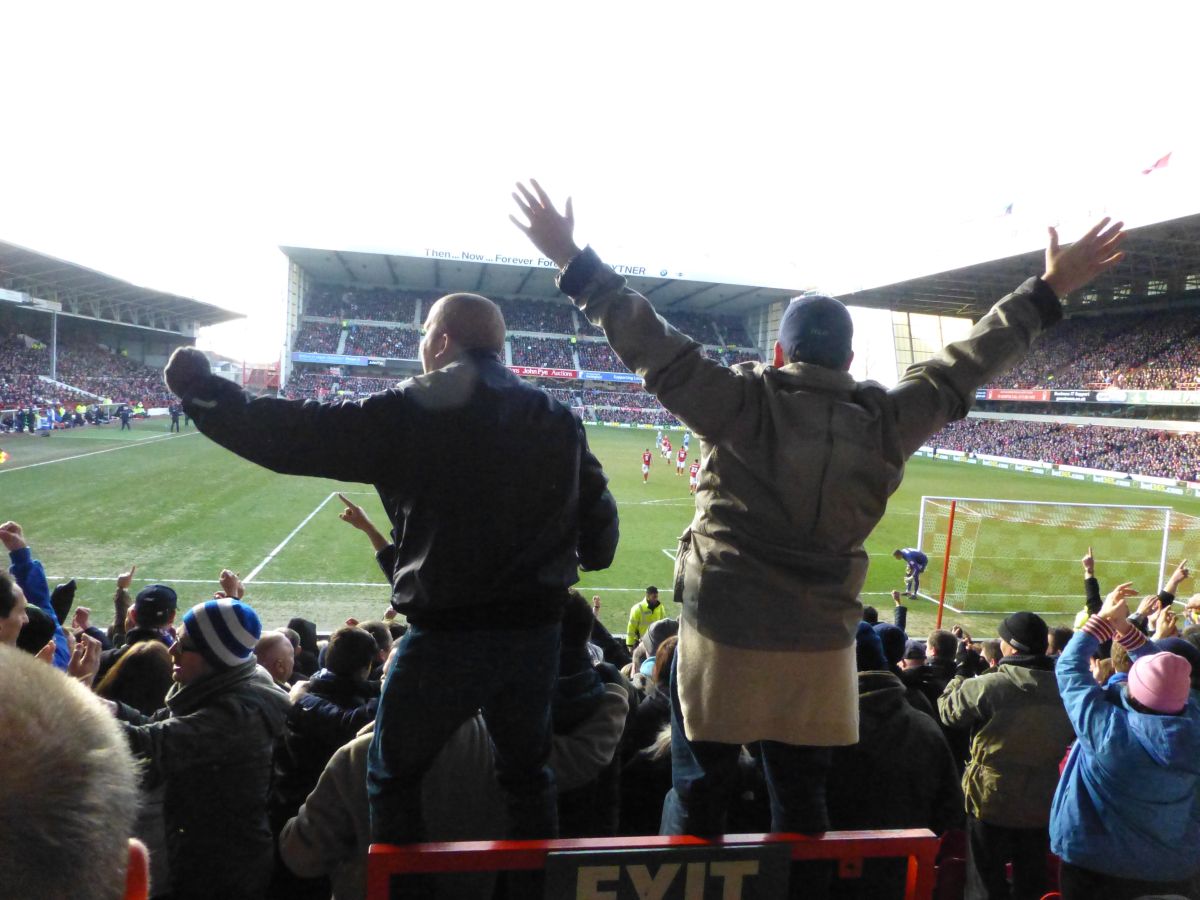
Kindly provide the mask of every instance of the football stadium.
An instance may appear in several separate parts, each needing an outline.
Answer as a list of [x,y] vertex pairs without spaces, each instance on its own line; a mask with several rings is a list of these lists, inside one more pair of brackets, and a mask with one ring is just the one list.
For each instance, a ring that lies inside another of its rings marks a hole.
[[[939,33],[906,20],[770,16],[637,11],[621,36],[605,24],[563,64],[567,34],[451,4],[446,10],[250,13],[233,33],[213,21],[102,21],[82,12],[73,33],[111,36],[112,55],[78,36],[57,35],[80,63],[42,74],[18,107],[10,214],[0,209],[0,685],[0,898],[215,900],[470,898],[949,900],[1200,897],[1200,476],[1200,231],[1191,132],[1168,126],[1183,102],[1139,70],[1128,85],[1093,84],[1043,98],[1042,136],[997,147],[997,123],[1028,116],[1032,73],[999,77],[985,60],[1025,35],[1016,22],[979,20],[943,49],[960,78],[928,63]],[[1047,11],[1046,84],[1095,68],[1072,18]],[[1109,94],[1145,102],[1144,134],[1098,147]],[[1098,27],[1093,42],[1113,52],[1158,31],[1132,23],[1129,39]],[[795,33],[821,35],[797,74]],[[644,71],[628,70],[613,46],[648,56]],[[29,35],[61,24],[27,13]],[[1028,143],[1047,143],[1044,172]]]

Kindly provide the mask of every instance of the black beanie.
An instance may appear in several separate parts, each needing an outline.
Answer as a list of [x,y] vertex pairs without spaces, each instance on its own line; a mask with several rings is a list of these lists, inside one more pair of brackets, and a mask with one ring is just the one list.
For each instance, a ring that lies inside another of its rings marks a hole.
[[29,604],[26,608],[28,620],[22,627],[17,638],[17,645],[19,649],[34,655],[41,651],[56,632],[55,623],[51,616],[38,607]]
[[998,630],[999,636],[1023,654],[1045,655],[1048,645],[1048,627],[1041,617],[1031,612],[1017,612],[1006,617],[1001,623]]

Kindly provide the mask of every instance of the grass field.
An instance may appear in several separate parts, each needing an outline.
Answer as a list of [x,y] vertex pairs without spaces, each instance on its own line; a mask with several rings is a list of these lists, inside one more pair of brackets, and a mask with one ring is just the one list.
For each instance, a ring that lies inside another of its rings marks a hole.
[[[0,442],[12,458],[0,468],[0,518],[20,521],[53,583],[74,576],[79,580],[78,603],[91,606],[100,622],[108,622],[114,575],[136,563],[135,586],[160,580],[176,586],[183,600],[194,602],[212,594],[221,568],[233,568],[249,582],[247,595],[270,627],[298,614],[316,621],[322,629],[334,627],[350,614],[364,619],[382,614],[389,592],[364,536],[337,520],[339,489],[364,506],[381,527],[387,523],[377,499],[369,486],[277,475],[243,461],[192,431],[170,436],[165,420],[146,420],[122,435],[115,425],[57,433],[49,437],[8,434]],[[651,582],[670,592],[675,541],[693,514],[686,478],[656,457],[649,485],[641,484],[640,453],[653,439],[651,432],[593,427],[588,435],[609,476],[621,510],[622,539],[615,563],[607,572],[585,574],[580,589],[602,597],[602,619],[615,632],[623,631],[628,608]],[[1158,552],[1154,545],[1117,531],[1066,534],[1016,545],[1000,534],[978,551],[991,574],[972,578],[971,614],[960,619],[974,634],[992,634],[1002,611],[1025,608],[1060,612],[1053,620],[1067,622],[1081,604],[1078,559],[1092,543],[1102,587],[1133,578],[1144,593],[1154,591]],[[1081,503],[1166,504],[1191,515],[1200,515],[1200,500],[932,460],[913,459],[905,481],[867,547],[872,564],[862,600],[878,605],[886,619],[890,589],[902,587],[902,566],[889,555],[895,547],[915,544],[921,495],[951,495]],[[935,607],[920,599],[911,604],[909,631],[919,635],[932,628]],[[921,590],[936,593],[939,576],[932,563]],[[1049,589],[1051,571],[1068,587]],[[1153,567],[1141,558],[1153,548]]]

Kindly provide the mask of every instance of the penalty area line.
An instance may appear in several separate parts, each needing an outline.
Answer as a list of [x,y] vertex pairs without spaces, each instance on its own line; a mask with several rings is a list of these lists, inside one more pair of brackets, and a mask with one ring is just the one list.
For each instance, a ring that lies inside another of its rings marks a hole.
[[244,585],[250,584],[253,580],[271,561],[274,557],[284,549],[287,545],[324,507],[328,502],[336,496],[338,492],[331,492],[309,515],[252,570],[246,578],[242,579]]

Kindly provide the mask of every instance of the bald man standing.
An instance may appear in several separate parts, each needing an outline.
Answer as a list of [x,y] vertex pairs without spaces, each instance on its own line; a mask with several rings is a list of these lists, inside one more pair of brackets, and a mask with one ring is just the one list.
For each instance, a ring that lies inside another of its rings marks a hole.
[[371,829],[374,842],[407,843],[424,839],[420,808],[420,777],[459,725],[481,708],[496,748],[498,779],[509,798],[511,838],[553,838],[557,829],[553,775],[547,765],[551,738],[550,700],[558,669],[559,623],[568,588],[578,580],[578,569],[602,569],[611,564],[618,538],[617,510],[599,462],[589,451],[583,428],[567,407],[513,375],[502,362],[506,327],[498,306],[474,294],[450,294],[431,305],[419,351],[424,373],[361,401],[329,403],[254,397],[211,372],[206,356],[192,348],[179,348],[166,366],[165,379],[201,432],[238,455],[278,472],[374,484],[391,521],[393,542],[377,556],[392,585],[392,606],[408,618],[409,628],[384,686],[369,762]]

